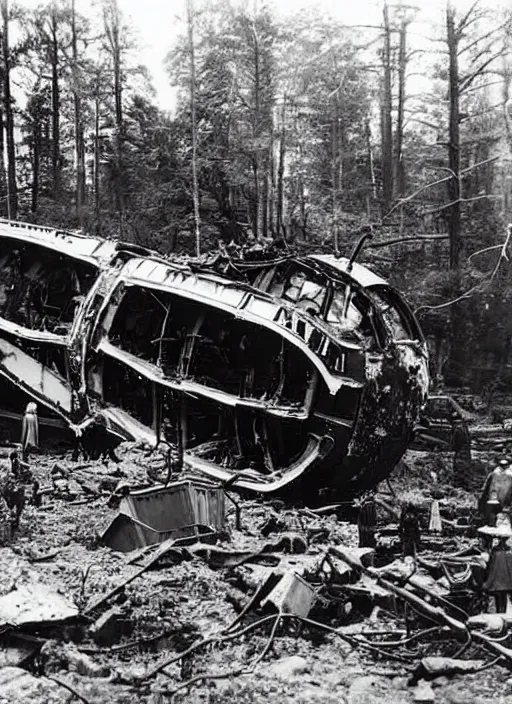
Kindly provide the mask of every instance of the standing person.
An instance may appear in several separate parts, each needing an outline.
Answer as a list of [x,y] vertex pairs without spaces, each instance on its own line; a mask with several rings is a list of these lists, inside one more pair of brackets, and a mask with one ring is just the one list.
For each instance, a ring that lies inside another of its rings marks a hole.
[[12,535],[12,519],[11,512],[4,497],[0,493],[0,546],[6,546],[11,543]]
[[407,503],[402,509],[400,517],[399,532],[402,544],[402,548],[404,557],[410,556],[415,558],[420,545],[420,539],[421,539],[418,513],[416,507],[411,503]]
[[466,489],[471,488],[472,472],[471,438],[467,424],[458,414],[452,413],[452,426],[451,449],[454,453],[453,462],[453,477],[455,486]]
[[498,462],[496,467],[489,473],[484,482],[478,504],[479,511],[483,516],[487,526],[494,526],[496,523],[496,517],[505,507],[509,506],[512,498],[512,472],[508,471],[509,467],[508,461],[503,457]]
[[11,528],[12,531],[16,530],[19,526],[21,514],[25,505],[25,489],[20,477],[15,477],[10,468],[0,473],[0,495],[5,502],[10,512]]
[[23,450],[23,460],[26,460],[30,454],[31,450],[39,448],[39,428],[37,412],[37,406],[34,402],[30,402],[26,408],[22,423],[22,433],[21,442]]
[[498,539],[498,543],[492,550],[490,556],[486,581],[483,586],[485,590],[495,597],[496,613],[505,613],[507,609],[508,594],[512,594],[512,554],[508,545],[508,541],[512,534],[510,523],[510,517],[504,514],[499,514],[496,528],[480,529],[481,532],[486,531],[492,531],[492,535]]
[[359,547],[363,547],[376,548],[376,527],[377,519],[376,506],[373,492],[366,492],[363,497],[359,506],[358,519]]

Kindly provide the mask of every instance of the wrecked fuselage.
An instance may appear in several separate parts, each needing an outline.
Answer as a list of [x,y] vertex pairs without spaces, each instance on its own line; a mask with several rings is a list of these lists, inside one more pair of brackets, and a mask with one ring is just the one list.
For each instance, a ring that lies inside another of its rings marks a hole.
[[286,257],[270,262],[232,262],[224,272],[170,262],[142,248],[3,220],[0,233],[0,375],[78,433],[86,432],[92,418],[121,438],[143,440],[154,445],[166,439],[181,448],[184,466],[220,481],[234,480],[235,486],[268,494],[296,487],[354,489],[372,485],[389,474],[406,449],[428,386],[426,345],[414,316],[400,294],[367,268],[333,256]]

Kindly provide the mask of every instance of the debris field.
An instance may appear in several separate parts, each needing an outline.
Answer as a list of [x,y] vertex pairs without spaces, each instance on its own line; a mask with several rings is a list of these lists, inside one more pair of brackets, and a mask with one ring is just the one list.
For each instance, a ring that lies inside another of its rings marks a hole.
[[[179,494],[184,522],[194,513],[184,498],[192,496],[204,517],[212,506],[224,513],[211,520],[210,532],[190,523],[185,531],[137,532],[143,509],[120,526],[121,508],[135,496],[143,505],[149,491],[154,501],[155,482],[166,478],[165,458],[141,445],[125,444],[119,448],[119,464],[108,461],[72,462],[69,454],[32,456],[29,467],[41,486],[41,506],[27,505],[11,544],[0,549],[0,702],[150,702],[264,702],[277,697],[283,702],[326,703],[512,701],[511,654],[507,614],[488,613],[490,601],[475,588],[480,551],[472,526],[476,507],[474,495],[450,487],[450,454],[409,451],[389,484],[381,483],[378,493],[378,541],[376,549],[358,548],[357,509],[352,502],[311,508],[274,499],[241,498],[213,484],[206,486],[203,478],[181,475],[168,485],[173,502]],[[443,534],[424,532],[416,563],[402,558],[397,529],[397,500],[414,499],[427,516],[433,488],[429,473],[434,464],[447,470],[438,483]],[[162,501],[163,483],[155,500]]]

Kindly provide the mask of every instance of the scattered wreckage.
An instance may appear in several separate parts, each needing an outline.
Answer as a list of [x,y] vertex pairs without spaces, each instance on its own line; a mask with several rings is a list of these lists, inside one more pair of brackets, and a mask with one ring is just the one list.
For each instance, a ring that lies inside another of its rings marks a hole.
[[124,439],[142,441],[154,447],[163,440],[178,448],[182,465],[216,481],[269,495],[296,487],[330,487],[345,491],[370,486],[389,475],[409,443],[428,389],[427,348],[418,324],[401,294],[367,268],[354,261],[360,245],[349,260],[329,255],[285,256],[271,260],[226,259],[209,263],[171,261],[141,247],[13,221],[0,221],[0,384],[5,415],[15,418],[32,399],[46,408],[42,422],[69,428],[82,437],[101,432],[118,442]]
[[453,423],[454,419],[460,419],[466,423],[471,437],[473,447],[478,450],[502,452],[510,453],[512,446],[512,439],[511,435],[512,423],[506,418],[500,423],[495,423],[486,422],[482,416],[463,407],[457,400],[447,393],[434,393],[429,395],[414,433],[414,437],[409,449],[433,451],[446,451],[451,449],[452,443]]

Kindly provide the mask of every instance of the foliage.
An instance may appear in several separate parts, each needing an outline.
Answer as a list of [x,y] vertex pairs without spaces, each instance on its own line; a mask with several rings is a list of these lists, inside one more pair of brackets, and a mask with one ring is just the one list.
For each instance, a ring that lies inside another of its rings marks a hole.
[[[477,1],[466,13],[454,10],[458,72],[458,124],[450,123],[453,107],[446,14],[425,31],[425,19],[417,8],[390,4],[379,23],[355,29],[322,11],[306,7],[283,17],[264,2],[252,8],[226,0],[196,0],[194,27],[196,139],[202,252],[215,248],[219,239],[242,243],[249,234],[262,239],[284,239],[299,251],[351,251],[361,225],[372,224],[375,241],[404,240],[395,245],[366,250],[365,259],[407,293],[431,343],[434,374],[443,375],[450,356],[459,382],[483,386],[494,372],[506,377],[512,338],[509,265],[499,249],[482,250],[503,243],[512,201],[511,159],[512,131],[509,112],[511,24],[510,10],[486,12]],[[139,65],[135,37],[116,0],[101,0],[86,18],[76,12],[73,0],[55,0],[31,10],[9,6],[7,28],[11,27],[11,42],[3,56],[0,78],[4,90],[8,73],[17,89],[11,100],[3,89],[2,120],[11,110],[15,124],[16,156],[15,173],[20,219],[87,231],[152,247],[164,253],[193,253],[194,231],[190,94],[190,40],[185,23],[166,60],[170,82],[178,88],[177,108],[171,116],[157,107],[147,70]],[[9,147],[9,130],[0,130],[0,204],[7,200],[3,145]],[[456,126],[459,140],[457,175],[449,172],[450,143]],[[453,267],[454,216],[460,211],[457,267]],[[461,188],[457,203],[450,202],[455,178]],[[417,90],[411,77],[421,75]]]

